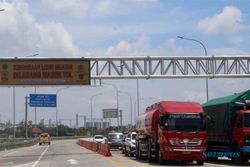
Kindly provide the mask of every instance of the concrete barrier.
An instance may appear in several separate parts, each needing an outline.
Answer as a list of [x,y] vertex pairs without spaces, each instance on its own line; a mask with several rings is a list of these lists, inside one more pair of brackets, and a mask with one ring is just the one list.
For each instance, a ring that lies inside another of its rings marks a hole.
[[112,156],[111,152],[110,151],[110,145],[107,143],[99,143],[99,148],[98,153],[99,153],[105,156]]
[[77,142],[77,144],[83,147],[92,151],[97,152],[105,156],[112,156],[111,152],[110,151],[110,145],[107,143],[98,143],[94,141],[88,140],[79,139]]

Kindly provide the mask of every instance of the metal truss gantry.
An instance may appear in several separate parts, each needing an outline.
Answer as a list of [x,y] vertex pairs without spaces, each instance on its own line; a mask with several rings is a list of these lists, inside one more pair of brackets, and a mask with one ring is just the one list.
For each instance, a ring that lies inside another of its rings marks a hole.
[[160,56],[152,57],[154,56],[140,57],[98,57],[94,58],[92,57],[88,58],[91,62],[91,79],[137,79],[135,78],[144,79],[166,79],[197,78],[243,78],[250,77],[250,55],[236,55],[232,56],[225,55],[221,56],[184,56]]

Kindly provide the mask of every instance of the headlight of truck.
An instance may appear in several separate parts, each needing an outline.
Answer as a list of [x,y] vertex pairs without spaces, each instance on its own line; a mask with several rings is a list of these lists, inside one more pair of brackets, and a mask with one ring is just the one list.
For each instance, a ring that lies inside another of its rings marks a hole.
[[173,151],[173,149],[168,147],[164,148],[164,150],[168,152],[169,152]]
[[245,136],[244,139],[244,144],[246,145],[250,145],[250,136]]

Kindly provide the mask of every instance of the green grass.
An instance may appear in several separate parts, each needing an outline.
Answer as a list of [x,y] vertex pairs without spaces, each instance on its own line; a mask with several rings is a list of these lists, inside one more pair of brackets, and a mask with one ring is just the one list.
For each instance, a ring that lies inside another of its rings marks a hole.
[[32,146],[38,143],[38,141],[34,141],[32,142],[26,142],[15,144],[5,145],[0,147],[0,151],[12,149],[24,147]]

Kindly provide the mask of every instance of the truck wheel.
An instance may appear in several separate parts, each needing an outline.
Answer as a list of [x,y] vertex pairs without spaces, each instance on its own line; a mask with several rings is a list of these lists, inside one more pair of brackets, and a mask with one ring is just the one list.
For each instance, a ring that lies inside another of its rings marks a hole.
[[140,144],[138,143],[136,147],[136,159],[142,159],[140,148]]
[[144,158],[142,157],[140,147],[139,149],[139,157],[137,158],[142,159]]
[[197,161],[197,165],[204,165],[204,161]]
[[164,163],[165,163],[161,152],[159,150],[158,161],[160,165],[164,165]]
[[136,143],[136,159],[139,159],[139,145],[140,144]]
[[152,157],[152,152],[151,148],[152,148],[151,142],[149,139],[148,146],[148,154],[146,155],[148,155],[147,159],[148,157],[148,162],[153,162],[154,159]]

